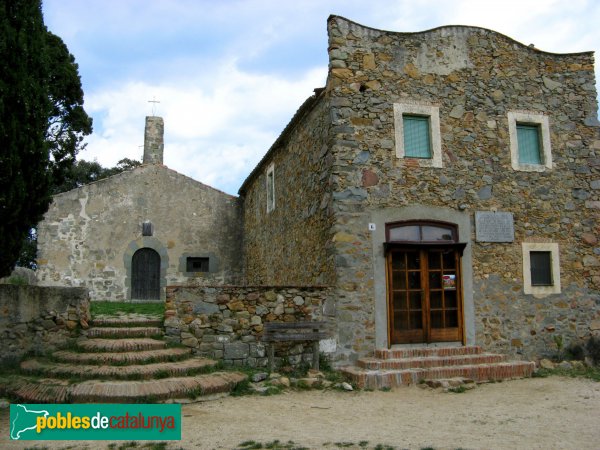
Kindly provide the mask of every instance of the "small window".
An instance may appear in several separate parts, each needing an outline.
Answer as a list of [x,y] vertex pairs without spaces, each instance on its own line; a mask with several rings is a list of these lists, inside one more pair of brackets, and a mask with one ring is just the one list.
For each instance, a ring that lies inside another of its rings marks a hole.
[[396,103],[394,107],[395,142],[396,150],[396,157],[403,159],[410,158],[416,160],[420,167],[442,167],[441,137],[440,130],[439,107],[430,105],[411,103]]
[[448,243],[459,242],[455,225],[435,222],[431,223],[423,222],[398,222],[396,223],[386,224],[387,242],[403,242],[426,243]]
[[146,221],[142,223],[142,236],[153,236],[154,228],[153,224],[149,221]]
[[520,164],[536,164],[538,165],[542,164],[542,159],[540,141],[540,134],[539,125],[533,125],[516,123],[518,147],[519,159]]
[[267,214],[275,209],[275,193],[274,170],[274,164],[271,164],[267,170],[266,179],[267,201]]
[[561,293],[559,248],[557,243],[522,243],[523,259],[523,268],[524,290],[524,294],[543,295]]
[[530,260],[531,282],[532,286],[552,286],[552,254],[548,251],[531,251],[529,255],[530,256]]
[[186,272],[209,272],[209,257],[188,257],[186,260]]
[[552,158],[549,125],[549,119],[547,115],[524,111],[513,111],[508,113],[508,119],[511,159],[511,165],[514,170],[534,172],[541,172],[552,169]]
[[424,158],[431,158],[432,156],[431,150],[430,127],[430,122],[429,117],[405,115],[403,117],[404,141],[405,157]]

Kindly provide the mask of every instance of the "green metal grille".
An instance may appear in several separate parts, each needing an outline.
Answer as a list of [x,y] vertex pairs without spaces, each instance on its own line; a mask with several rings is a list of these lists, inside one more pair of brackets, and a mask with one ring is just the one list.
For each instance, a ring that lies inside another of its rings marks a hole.
[[431,146],[429,117],[405,115],[403,117],[403,125],[404,141],[405,157],[424,158],[431,158]]
[[519,162],[522,164],[542,164],[539,126],[535,125],[529,125],[517,124],[517,136],[519,156]]

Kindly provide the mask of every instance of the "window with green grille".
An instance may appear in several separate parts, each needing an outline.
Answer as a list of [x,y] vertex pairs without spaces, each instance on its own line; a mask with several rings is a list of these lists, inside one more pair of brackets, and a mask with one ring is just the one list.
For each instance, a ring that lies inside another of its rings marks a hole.
[[422,158],[432,158],[430,128],[430,117],[409,115],[403,115],[403,123],[404,145],[405,157]]
[[538,165],[543,164],[541,153],[540,136],[540,130],[538,125],[521,124],[517,123],[516,127],[517,131],[517,135],[519,158],[519,164],[533,164]]

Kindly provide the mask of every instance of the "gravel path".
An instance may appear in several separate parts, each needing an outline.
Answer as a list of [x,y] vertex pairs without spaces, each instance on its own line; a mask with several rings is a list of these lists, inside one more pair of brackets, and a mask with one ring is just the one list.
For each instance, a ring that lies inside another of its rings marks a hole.
[[[242,442],[252,440],[264,444],[277,440],[284,442],[293,441],[298,447],[338,449],[335,443],[353,443],[349,448],[359,448],[360,441],[368,441],[367,448],[373,448],[379,444],[400,448],[420,449],[428,446],[438,449],[600,449],[600,383],[587,380],[549,377],[482,385],[461,395],[416,387],[399,388],[388,392],[351,392],[323,391],[291,392],[270,397],[251,396],[236,398],[229,397],[214,401],[183,406],[183,440],[170,444],[168,448],[201,449],[234,449]],[[8,440],[8,410],[0,412],[0,448],[63,448],[77,444],[74,448],[83,448],[84,442],[27,442],[26,446]],[[108,442],[87,442],[88,449],[107,448]]]

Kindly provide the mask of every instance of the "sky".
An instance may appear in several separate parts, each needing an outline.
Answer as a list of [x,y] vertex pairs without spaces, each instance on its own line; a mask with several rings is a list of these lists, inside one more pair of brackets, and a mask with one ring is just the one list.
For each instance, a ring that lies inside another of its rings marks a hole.
[[[327,73],[327,18],[332,13],[373,28],[403,32],[421,31],[444,25],[471,25],[492,29],[545,51],[563,53],[600,50],[600,0],[586,0],[296,0],[43,0],[44,19],[48,29],[63,39],[79,66],[87,113],[93,118],[94,132],[86,138],[86,147],[79,155],[79,159],[96,160],[105,167],[114,166],[121,158],[142,159],[145,116],[159,115],[165,120],[165,145],[164,162],[168,167],[234,196],[244,180],[269,148],[313,89],[324,86]],[[597,67],[595,79],[600,80],[600,71]]]

